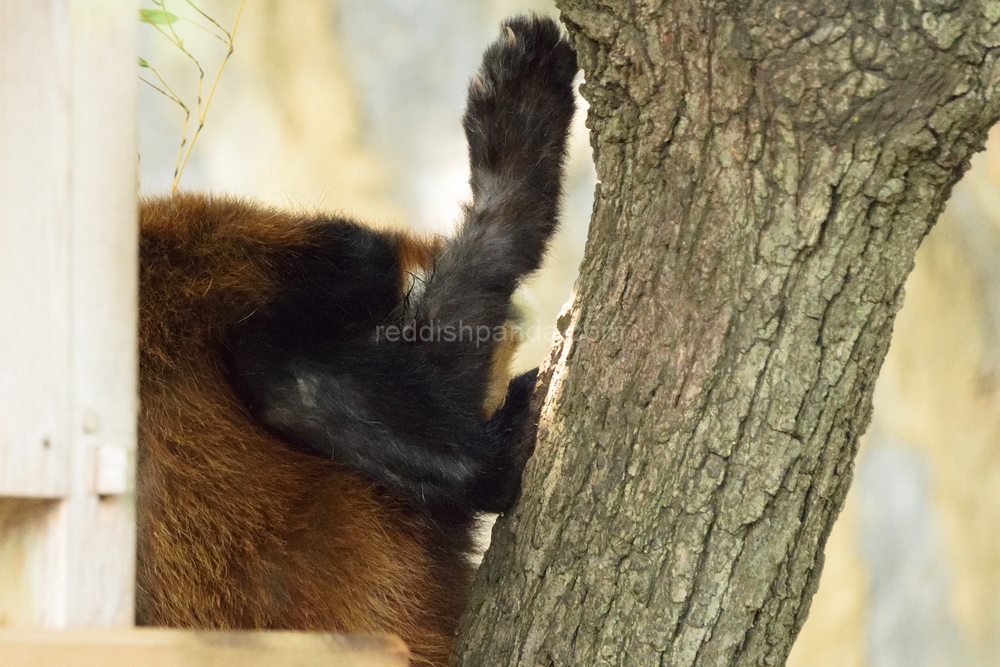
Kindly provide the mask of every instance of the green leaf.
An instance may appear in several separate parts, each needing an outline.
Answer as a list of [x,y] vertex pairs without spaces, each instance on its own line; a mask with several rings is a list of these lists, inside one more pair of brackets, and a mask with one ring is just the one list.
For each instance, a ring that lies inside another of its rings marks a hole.
[[141,57],[139,57],[138,60],[138,65],[141,67],[145,68],[149,68],[150,67],[147,61]]
[[180,17],[172,13],[156,9],[139,9],[140,21],[155,25],[170,25],[180,20]]

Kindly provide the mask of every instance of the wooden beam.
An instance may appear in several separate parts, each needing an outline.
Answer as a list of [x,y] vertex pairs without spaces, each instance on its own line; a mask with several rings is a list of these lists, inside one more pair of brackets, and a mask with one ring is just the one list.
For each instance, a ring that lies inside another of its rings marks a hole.
[[138,6],[137,0],[69,0],[72,91],[71,232],[71,417],[68,497],[65,506],[67,557],[66,608],[56,627],[129,626],[134,622],[134,565],[135,523],[133,495],[138,401],[137,352],[138,302],[137,141],[138,78],[137,74]]
[[4,314],[0,319],[0,496],[62,497],[68,489],[69,411],[70,399],[69,369],[70,173],[70,84],[67,23],[64,2],[24,2],[20,0],[0,0],[0,308]]
[[407,667],[410,655],[404,644],[394,636],[346,636],[316,633],[272,632],[215,632],[161,629],[104,629],[49,631],[33,628],[14,630],[0,630],[0,652],[4,667],[192,667]]
[[131,625],[133,618],[134,560],[134,505],[131,491],[136,435],[137,385],[136,64],[137,2],[133,0],[0,0],[0,519],[0,624],[60,626]]

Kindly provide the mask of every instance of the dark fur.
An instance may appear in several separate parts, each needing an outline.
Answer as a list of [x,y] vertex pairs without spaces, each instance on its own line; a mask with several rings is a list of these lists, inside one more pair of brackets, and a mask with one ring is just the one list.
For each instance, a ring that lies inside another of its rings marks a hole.
[[[340,218],[307,219],[236,201],[188,195],[144,202],[141,211],[141,399],[139,479],[138,621],[145,624],[218,628],[283,628],[396,632],[410,645],[416,663],[444,665],[472,571],[466,561],[476,513],[508,509],[517,494],[524,462],[523,438],[533,430],[528,408],[535,372],[511,380],[502,406],[487,417],[490,390],[509,376],[496,340],[472,340],[471,332],[499,330],[512,317],[511,296],[521,278],[538,267],[556,223],[567,131],[573,111],[574,55],[551,20],[520,17],[507,22],[471,85],[464,124],[470,148],[474,200],[456,237],[444,244],[369,229]],[[422,269],[430,276],[421,290],[413,290],[407,276]],[[439,332],[435,340],[402,340],[420,331]],[[411,335],[392,338],[387,326]],[[464,332],[460,341],[441,332]]]

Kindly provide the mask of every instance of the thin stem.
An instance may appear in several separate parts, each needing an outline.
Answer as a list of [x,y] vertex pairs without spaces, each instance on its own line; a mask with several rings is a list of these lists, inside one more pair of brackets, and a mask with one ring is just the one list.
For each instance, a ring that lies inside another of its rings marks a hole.
[[139,79],[178,105],[184,111],[185,117],[182,126],[182,133],[175,165],[174,177],[177,178],[178,172],[177,172],[183,150],[187,142],[187,130],[190,119],[190,110],[180,97],[176,94],[165,80],[153,66],[146,67],[152,72],[163,86],[162,88],[140,76]]
[[207,113],[222,74],[234,50],[234,41],[245,4],[245,0],[241,0],[232,30],[226,33],[228,37],[228,50],[218,70],[205,101],[204,108],[201,104],[201,93],[202,79],[199,80],[198,111],[198,125],[193,134],[190,142],[178,169],[175,172],[175,176],[171,188],[172,193],[176,192],[180,177],[186,165],[197,139],[204,124]]
[[[188,5],[204,18],[211,23],[223,33],[226,35],[226,39],[231,42],[233,37],[231,33],[227,31],[216,21],[202,10],[191,0],[185,0]],[[239,16],[236,17],[237,24],[239,20]],[[239,10],[242,11],[242,5]],[[235,26],[234,31],[235,33]]]
[[149,66],[148,68],[156,77],[160,82],[163,87],[162,90],[160,87],[144,78],[140,75],[140,80],[159,92],[178,105],[187,112],[187,107],[183,102],[169,86],[155,68]]
[[229,35],[228,31],[222,30],[226,37],[221,36],[215,31],[207,27],[188,17],[183,17],[182,20],[199,29],[207,33],[224,44],[228,45]]

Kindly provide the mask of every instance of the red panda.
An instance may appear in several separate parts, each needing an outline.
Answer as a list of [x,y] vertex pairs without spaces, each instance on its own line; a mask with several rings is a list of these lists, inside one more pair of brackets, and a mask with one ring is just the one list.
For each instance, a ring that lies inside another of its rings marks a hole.
[[520,16],[506,22],[471,84],[463,124],[469,144],[473,200],[454,239],[432,241],[371,229],[339,217],[303,217],[231,198],[186,194],[143,201],[140,208],[140,413],[138,472],[137,623],[191,628],[286,629],[396,633],[410,646],[414,664],[445,666],[473,572],[468,560],[477,514],[507,510],[518,492],[533,422],[528,405],[535,372],[508,381],[506,336],[513,291],[523,277],[538,268],[557,221],[567,134],[574,109],[575,55],[553,20]]

